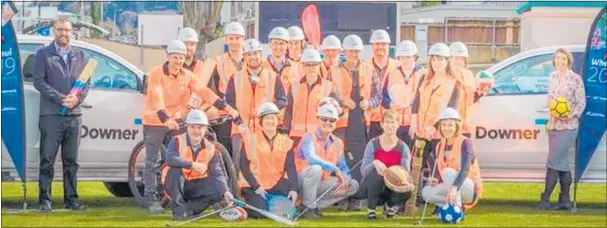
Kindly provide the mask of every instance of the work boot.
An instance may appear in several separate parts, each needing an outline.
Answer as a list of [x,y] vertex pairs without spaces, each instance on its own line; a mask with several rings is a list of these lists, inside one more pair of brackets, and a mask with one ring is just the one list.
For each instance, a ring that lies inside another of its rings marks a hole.
[[157,202],[158,201],[154,202],[150,205],[148,207],[148,212],[151,214],[160,214],[164,213],[164,208],[159,204],[161,203]]
[[559,202],[551,209],[556,210],[569,210],[571,207],[570,196],[569,192],[572,180],[571,172],[567,171],[565,172],[559,171],[560,187]]
[[558,171],[553,169],[547,168],[545,180],[545,187],[544,191],[541,195],[541,197],[539,209],[542,210],[546,210],[550,209],[550,205],[549,200],[555,186],[558,181],[559,177],[559,173]]

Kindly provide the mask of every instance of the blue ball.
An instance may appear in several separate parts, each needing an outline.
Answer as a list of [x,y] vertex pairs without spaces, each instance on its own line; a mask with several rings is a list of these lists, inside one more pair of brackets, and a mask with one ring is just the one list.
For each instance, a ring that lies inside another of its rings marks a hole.
[[459,206],[448,204],[444,204],[443,206],[439,207],[438,213],[440,220],[442,223],[451,224],[456,224],[460,222],[463,219],[464,215],[463,211]]

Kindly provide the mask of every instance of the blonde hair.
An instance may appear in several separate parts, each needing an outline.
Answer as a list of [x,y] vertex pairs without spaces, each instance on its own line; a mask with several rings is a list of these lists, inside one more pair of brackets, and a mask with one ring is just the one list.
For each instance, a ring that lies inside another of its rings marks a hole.
[[400,117],[397,112],[393,109],[388,109],[383,112],[382,121],[383,122],[385,122],[386,119],[393,120],[396,122],[400,122]]
[[572,53],[568,50],[564,48],[560,48],[556,50],[555,53],[552,58],[552,64],[556,69],[555,60],[555,59],[558,53],[561,53],[565,55],[567,59],[568,64],[568,68],[571,69],[573,64],[574,59],[573,58]]

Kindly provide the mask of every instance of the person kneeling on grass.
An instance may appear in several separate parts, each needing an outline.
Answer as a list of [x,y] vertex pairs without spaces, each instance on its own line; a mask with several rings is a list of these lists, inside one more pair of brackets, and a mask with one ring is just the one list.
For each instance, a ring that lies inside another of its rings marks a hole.
[[[447,108],[442,111],[436,127],[439,131],[442,137],[433,150],[434,159],[428,159],[426,164],[423,164],[423,168],[428,176],[425,178],[428,184],[422,189],[422,198],[428,202],[440,206],[448,203],[453,205],[462,206],[464,210],[471,209],[477,203],[481,196],[483,188],[480,170],[478,162],[474,152],[472,141],[461,133],[462,120],[458,112],[452,108]],[[433,177],[430,176],[432,172],[432,167],[436,168]]]
[[384,175],[387,169],[394,166],[400,166],[409,173],[410,171],[410,159],[411,161],[410,151],[407,145],[397,137],[396,133],[399,126],[398,113],[393,110],[384,111],[381,126],[384,132],[379,136],[369,141],[365,149],[361,170],[363,174],[363,186],[366,191],[368,212],[367,217],[372,220],[376,218],[376,214],[375,210],[376,206],[387,204],[384,208],[384,214],[387,218],[391,218],[395,216],[397,206],[402,206],[408,200],[411,195],[411,184],[407,185],[407,189],[396,191],[391,189],[384,181]]
[[[295,157],[299,183],[299,187],[303,196],[302,204],[299,209],[300,212],[305,211],[302,216],[314,219],[322,217],[320,209],[328,207],[340,201],[356,194],[360,184],[350,176],[350,171],[344,156],[344,145],[342,140],[333,135],[334,129],[339,116],[337,108],[333,104],[327,103],[319,108],[317,115],[319,123],[318,130],[313,133],[309,133],[304,136],[298,146]],[[317,198],[329,190],[329,192],[317,201]]]
[[[274,103],[269,102],[261,105],[258,114],[262,127],[262,131],[256,133],[250,132],[243,134],[243,139],[244,143],[242,147],[243,156],[241,156],[240,165],[240,169],[242,174],[240,182],[242,189],[242,193],[247,203],[255,207],[267,210],[264,200],[267,193],[275,195],[288,196],[294,203],[297,199],[297,190],[298,180],[297,173],[295,169],[293,151],[294,145],[293,141],[287,136],[282,134],[278,134],[278,117],[280,110]],[[253,211],[247,211],[251,218],[262,218],[264,216],[257,212]],[[287,177],[285,180],[285,173]]]
[[191,110],[186,118],[187,130],[186,134],[179,135],[172,139],[168,146],[166,157],[166,165],[162,172],[162,182],[167,195],[171,197],[171,206],[174,220],[186,220],[190,215],[194,216],[200,214],[208,207],[220,201],[222,197],[231,205],[231,200],[233,197],[229,190],[226,179],[222,171],[220,155],[216,152],[213,144],[204,138],[209,122],[205,113],[199,110]]

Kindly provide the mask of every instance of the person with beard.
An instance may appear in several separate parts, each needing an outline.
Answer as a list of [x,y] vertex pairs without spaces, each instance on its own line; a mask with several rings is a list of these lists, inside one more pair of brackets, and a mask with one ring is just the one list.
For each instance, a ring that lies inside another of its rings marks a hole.
[[227,183],[227,179],[222,169],[220,153],[216,151],[215,146],[204,137],[209,124],[208,118],[204,112],[200,110],[191,110],[185,121],[187,128],[187,133],[176,136],[171,140],[167,148],[166,157],[166,167],[163,171],[164,189],[171,199],[171,208],[173,212],[173,220],[186,220],[200,214],[210,206],[223,199],[227,202],[227,206],[231,205],[232,194],[229,190]]
[[[243,61],[242,52],[243,44],[245,37],[245,29],[239,22],[231,22],[225,25],[224,34],[225,43],[228,45],[228,52],[219,56],[214,59],[206,59],[204,69],[205,73],[213,69],[211,75],[203,75],[202,83],[208,83],[208,87],[212,89],[220,98],[225,98],[227,88],[230,77],[238,71],[242,70]],[[218,141],[233,155],[230,140],[232,124],[227,120],[225,123],[212,127],[217,136]],[[215,113],[213,108],[204,111],[212,117],[226,114],[220,111]],[[201,107],[203,110],[205,107]]]
[[[379,29],[373,32],[370,39],[371,47],[372,45],[373,57],[367,62],[371,65],[378,76],[381,83],[382,98],[386,98],[389,97],[388,92],[388,88],[387,78],[390,78],[394,72],[399,63],[394,59],[389,57],[389,48],[391,43],[391,39],[388,33],[385,30]],[[380,124],[382,117],[382,107],[373,108],[370,115],[369,138],[374,138],[380,135],[382,131]]]
[[232,155],[234,161],[240,161],[240,152],[242,141],[242,132],[249,131],[248,133],[255,134],[259,132],[262,128],[259,124],[259,118],[255,112],[264,102],[272,102],[276,104],[279,109],[285,109],[287,105],[287,99],[280,78],[270,69],[263,67],[261,54],[262,50],[261,43],[255,39],[247,39],[244,44],[244,52],[245,68],[235,73],[230,79],[226,93],[226,100],[229,105],[236,108],[240,114],[243,124],[239,125],[233,124],[231,131]]
[[[370,109],[378,106],[381,99],[379,80],[371,65],[361,61],[359,56],[363,49],[363,43],[359,36],[351,34],[345,37],[343,42],[343,46],[345,57],[345,62],[338,64],[339,68],[333,76],[332,81],[335,83],[339,96],[342,100],[342,107],[344,111],[344,115],[340,118],[336,124],[336,128],[335,135],[344,141],[345,145],[345,151],[351,153],[354,159],[348,159],[348,165],[352,166],[358,162],[363,158],[364,150],[365,146],[370,138],[368,136],[368,127],[369,113]],[[360,194],[355,197],[340,202],[339,210],[351,210],[356,211],[360,210]],[[362,177],[359,169],[354,169],[352,175],[354,179],[361,181]]]
[[[54,23],[53,31],[55,37],[52,43],[36,52],[33,76],[34,86],[40,94],[39,113],[40,145],[39,184],[39,200],[41,212],[51,212],[52,208],[51,186],[54,175],[54,166],[59,147],[61,147],[61,155],[63,167],[64,207],[73,210],[87,210],[87,206],[81,203],[77,191],[77,176],[78,168],[77,157],[81,134],[82,112],[80,105],[86,97],[89,86],[88,82],[80,96],[70,93],[72,85],[88,61],[81,50],[71,45],[72,23],[66,19],[60,19]],[[60,111],[64,106],[70,109],[66,116],[60,115]]]
[[342,49],[341,41],[337,37],[333,35],[329,35],[323,39],[320,49],[323,53],[324,57],[323,61],[321,65],[321,77],[332,81],[332,76],[339,67],[339,56]]

